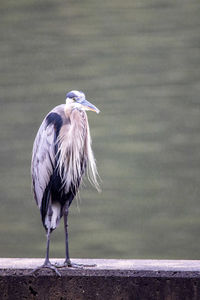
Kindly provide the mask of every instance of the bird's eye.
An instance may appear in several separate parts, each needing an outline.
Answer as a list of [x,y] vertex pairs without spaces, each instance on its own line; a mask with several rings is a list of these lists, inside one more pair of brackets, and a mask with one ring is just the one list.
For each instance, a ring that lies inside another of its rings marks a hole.
[[76,98],[75,97],[71,98],[74,100],[72,101],[76,101]]

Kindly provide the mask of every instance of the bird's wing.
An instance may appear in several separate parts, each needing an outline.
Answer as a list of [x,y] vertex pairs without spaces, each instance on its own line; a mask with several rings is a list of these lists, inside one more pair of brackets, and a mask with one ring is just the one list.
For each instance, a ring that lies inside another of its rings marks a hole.
[[32,176],[33,187],[35,199],[39,207],[41,206],[43,194],[49,182],[54,169],[55,163],[55,133],[54,126],[51,122],[48,126],[45,118],[40,127],[36,136],[33,147],[32,160],[31,170]]

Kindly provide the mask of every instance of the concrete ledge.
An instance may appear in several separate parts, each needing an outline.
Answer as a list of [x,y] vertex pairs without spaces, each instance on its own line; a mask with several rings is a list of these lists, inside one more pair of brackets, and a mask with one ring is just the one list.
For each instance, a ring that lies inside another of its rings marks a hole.
[[[34,277],[30,272],[34,268],[43,264],[43,259],[26,259],[2,258],[0,261],[0,299],[7,299],[11,300],[24,299],[39,299],[80,300],[84,299],[99,300],[123,300],[127,299],[134,300],[155,300],[159,299],[166,300],[200,300],[200,261],[160,260],[119,260],[87,259],[73,259],[72,262],[88,265],[96,264],[96,267],[85,267],[81,269],[67,268],[60,269],[61,277],[55,275],[53,271],[46,269],[39,270]],[[50,261],[61,263],[64,259],[53,259]]]

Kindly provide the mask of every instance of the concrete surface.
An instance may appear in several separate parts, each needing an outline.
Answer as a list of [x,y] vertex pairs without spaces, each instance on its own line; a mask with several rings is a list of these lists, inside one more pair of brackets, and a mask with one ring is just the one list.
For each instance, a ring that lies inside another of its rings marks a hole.
[[[88,265],[82,268],[60,268],[61,277],[57,276],[54,271],[47,269],[42,269],[31,275],[31,270],[39,266],[43,263],[43,259],[13,258],[0,258],[0,299],[21,299],[42,299],[77,300],[81,299],[102,300],[112,299],[119,300],[123,300],[127,299],[134,300],[155,300],[159,299],[166,300],[200,300],[200,261],[172,260],[136,260],[72,259],[74,263]],[[50,261],[59,263],[63,262],[63,259],[53,259]],[[89,265],[97,265],[93,267]]]

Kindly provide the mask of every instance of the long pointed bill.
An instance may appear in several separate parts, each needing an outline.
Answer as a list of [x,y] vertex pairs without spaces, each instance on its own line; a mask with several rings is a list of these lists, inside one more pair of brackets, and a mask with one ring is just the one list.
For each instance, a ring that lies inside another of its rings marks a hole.
[[81,105],[84,106],[85,111],[86,110],[90,110],[96,112],[97,114],[101,111],[91,103],[89,101],[85,100],[82,102],[81,101]]

